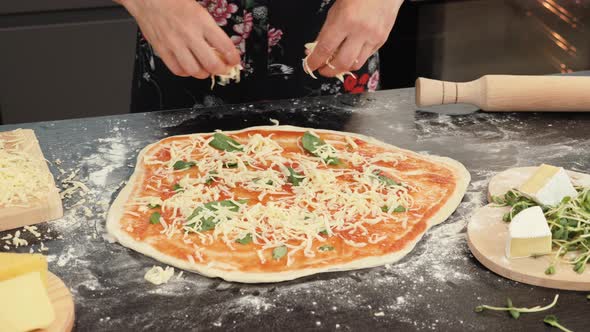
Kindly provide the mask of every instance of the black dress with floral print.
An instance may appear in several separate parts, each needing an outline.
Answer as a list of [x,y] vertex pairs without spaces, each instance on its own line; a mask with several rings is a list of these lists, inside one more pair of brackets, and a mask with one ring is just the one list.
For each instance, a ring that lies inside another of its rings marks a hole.
[[243,69],[240,83],[231,83],[225,86],[216,85],[212,90],[210,80],[201,80],[190,77],[179,77],[170,72],[139,31],[132,91],[132,112],[140,112],[167,109],[213,106],[228,103],[241,103],[254,101],[345,93],[359,93],[379,89],[379,60],[377,54],[373,55],[362,68],[354,73],[356,77],[346,76],[343,83],[337,79],[320,77],[314,79],[303,71],[304,44],[314,41],[321,28],[333,0],[201,0],[198,2],[206,8],[218,24],[230,37],[240,52]]

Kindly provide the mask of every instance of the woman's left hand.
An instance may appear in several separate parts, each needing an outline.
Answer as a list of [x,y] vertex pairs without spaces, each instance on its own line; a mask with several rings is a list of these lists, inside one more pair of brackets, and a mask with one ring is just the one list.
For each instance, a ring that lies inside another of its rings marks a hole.
[[[337,0],[328,13],[327,18],[316,40],[317,44],[307,61],[310,70],[314,71],[318,69],[321,75],[327,77],[333,77],[343,72],[359,70],[371,55],[378,51],[381,46],[385,43],[394,25],[398,12],[403,0]],[[328,60],[332,67],[327,65]]]

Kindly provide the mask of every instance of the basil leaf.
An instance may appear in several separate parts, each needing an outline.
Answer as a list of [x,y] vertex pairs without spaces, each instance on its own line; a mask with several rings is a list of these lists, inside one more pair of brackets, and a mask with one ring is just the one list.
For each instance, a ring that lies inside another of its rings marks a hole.
[[[407,211],[406,208],[400,205],[401,206],[396,207],[392,212],[397,213],[405,212]],[[382,206],[381,209],[384,212],[388,212],[389,210],[388,206]]]
[[287,166],[287,168],[289,172],[288,181],[294,185],[292,186],[297,186],[302,182],[305,177],[304,178],[303,174],[297,172],[292,168]]
[[284,246],[280,246],[273,249],[272,255],[273,259],[278,260],[287,254],[288,250],[286,246],[282,245]]
[[224,166],[226,168],[236,168],[238,167],[238,163],[225,163]]
[[[191,220],[201,213],[203,209],[207,209],[211,211],[217,211],[219,206],[229,207],[230,211],[237,212],[240,206],[235,203],[231,200],[225,200],[221,201],[216,201],[207,203],[202,206],[197,207],[193,212],[186,220]],[[215,217],[209,217],[207,218],[202,218],[200,228],[196,231],[207,231],[215,228],[216,223],[214,221]],[[236,202],[243,204],[249,200],[239,200]],[[193,227],[197,224],[190,224],[192,225],[187,225],[187,227]]]
[[387,186],[396,186],[401,185],[389,177],[382,175],[382,171],[379,171],[372,174],[379,180],[379,181],[383,183]]
[[251,243],[253,241],[252,236],[251,234],[247,234],[247,235],[240,239],[236,240],[236,242],[245,245]]
[[328,231],[327,230],[323,230],[318,233],[320,234],[328,236],[326,235],[328,235]]
[[394,212],[399,213],[408,211],[406,209],[406,208],[400,205],[401,206],[396,207],[393,211]]
[[180,191],[184,189],[177,183],[173,185],[172,189],[175,191]]
[[[314,135],[309,132],[304,132],[302,139],[302,144],[303,148],[311,154],[317,157],[321,157],[314,153],[318,148],[327,144],[327,143],[320,138]],[[323,159],[328,165],[337,165],[342,162],[336,157],[331,156]]]
[[215,175],[216,175],[219,173],[215,171],[211,171],[208,173],[209,175],[206,181],[205,180],[205,184],[210,184],[214,182],[215,180]]
[[321,246],[317,249],[321,252],[331,251],[334,250],[334,247],[329,245],[323,245]]
[[147,205],[149,209],[154,209],[161,208],[161,205],[159,204],[149,204]]
[[213,133],[213,140],[209,144],[210,146],[219,150],[222,150],[230,152],[235,151],[243,151],[243,149],[239,143],[233,139],[221,133]]
[[149,220],[151,224],[156,224],[160,223],[161,214],[158,212],[153,212]]
[[180,170],[187,169],[196,165],[196,163],[191,161],[192,162],[187,162],[182,160],[178,160],[180,161],[175,162],[173,166],[174,169],[176,170]]

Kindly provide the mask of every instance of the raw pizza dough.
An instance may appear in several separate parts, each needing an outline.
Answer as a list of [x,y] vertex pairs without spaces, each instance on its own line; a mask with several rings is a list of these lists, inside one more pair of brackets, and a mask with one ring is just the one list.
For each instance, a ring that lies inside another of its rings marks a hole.
[[205,264],[190,261],[162,253],[151,245],[137,240],[131,236],[122,228],[120,223],[125,211],[125,204],[130,198],[137,182],[141,180],[143,171],[141,163],[147,151],[159,143],[150,144],[139,153],[138,160],[135,171],[126,185],[116,198],[109,211],[107,222],[107,230],[122,245],[151,257],[163,263],[210,277],[219,277],[228,281],[234,281],[248,283],[280,282],[318,273],[368,268],[396,262],[409,253],[429,228],[446,220],[455,210],[460,203],[465,193],[470,180],[470,174],[462,164],[450,158],[418,154],[412,151],[404,150],[362,135],[335,131],[313,129],[289,126],[262,126],[248,128],[238,131],[222,132],[227,135],[234,135],[248,131],[270,131],[305,132],[311,130],[319,134],[325,134],[344,135],[366,141],[369,144],[389,149],[400,151],[413,157],[432,162],[441,167],[448,169],[455,177],[455,188],[448,196],[445,203],[426,221],[426,229],[409,241],[400,249],[387,255],[366,257],[341,264],[296,270],[260,273],[225,269],[221,266],[213,263]]
[[[489,204],[475,211],[468,226],[467,236],[470,249],[476,258],[485,266],[494,272],[510,279],[529,284],[545,287],[572,290],[590,290],[590,271],[586,270],[581,275],[573,271],[571,265],[561,262],[556,263],[556,274],[546,276],[545,271],[552,261],[552,255],[547,255],[537,258],[527,258],[509,259],[505,257],[505,248],[508,235],[508,224],[502,220],[504,214],[509,211],[510,207],[498,207],[493,204]],[[518,187],[534,174],[537,167],[522,167],[509,169],[498,174],[491,179],[488,189],[488,199],[491,203],[491,196],[501,196],[510,190]],[[590,175],[572,171],[567,172],[575,186],[590,186]]]

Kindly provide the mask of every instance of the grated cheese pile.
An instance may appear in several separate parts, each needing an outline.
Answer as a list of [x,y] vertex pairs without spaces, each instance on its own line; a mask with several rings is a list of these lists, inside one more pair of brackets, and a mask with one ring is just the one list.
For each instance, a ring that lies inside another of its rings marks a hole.
[[[145,183],[145,194],[128,201],[126,213],[135,217],[148,214],[155,205],[162,209],[156,220],[162,227],[161,233],[171,237],[177,234],[181,235],[185,243],[194,245],[196,259],[202,262],[203,247],[220,240],[231,250],[243,244],[236,242],[249,237],[262,263],[266,262],[264,250],[287,247],[287,265],[292,265],[296,252],[302,252],[307,257],[314,257],[318,250],[317,246],[333,236],[340,237],[345,244],[352,247],[362,247],[380,242],[387,238],[389,234],[369,232],[368,226],[383,223],[397,223],[402,229],[407,229],[408,213],[400,213],[412,208],[413,200],[410,192],[418,189],[402,182],[394,168],[397,163],[405,159],[403,154],[389,151],[365,155],[351,137],[336,141],[329,141],[308,153],[297,143],[299,151],[285,150],[271,134],[267,136],[252,134],[232,151],[220,150],[209,145],[214,138],[192,135],[187,139],[164,142],[144,155],[143,163],[154,170]],[[326,157],[336,157],[349,167],[333,167],[325,163]],[[191,169],[174,170],[174,164],[179,161],[191,162]],[[289,167],[296,172],[297,185],[291,184]],[[229,201],[225,204],[217,204],[213,210],[205,207],[208,202]],[[161,151],[169,151],[170,159],[162,162]],[[389,184],[379,178],[385,174],[390,178]],[[174,193],[170,187],[175,181],[179,188]],[[202,230],[207,223],[215,225],[212,229]],[[354,242],[346,235],[359,235]],[[168,197],[159,194],[163,192],[173,193]]]
[[31,201],[44,199],[50,189],[52,178],[45,168],[44,160],[32,157],[28,152],[26,154],[27,144],[19,133],[20,130],[15,130],[11,136],[0,136],[0,189],[0,207],[25,207],[29,206]]

